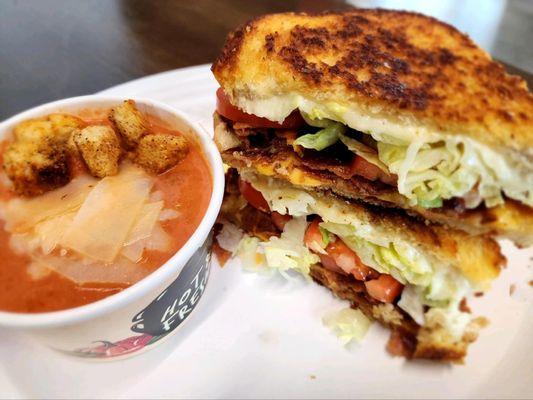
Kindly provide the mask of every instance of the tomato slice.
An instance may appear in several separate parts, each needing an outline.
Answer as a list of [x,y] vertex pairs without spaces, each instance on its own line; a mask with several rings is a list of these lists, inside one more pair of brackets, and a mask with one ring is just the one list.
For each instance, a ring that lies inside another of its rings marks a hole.
[[334,242],[329,243],[326,249],[327,254],[335,261],[338,267],[339,267],[348,274],[351,274],[358,280],[364,281],[376,274],[374,270],[362,263],[362,262],[355,252],[348,247],[343,241],[337,238]]
[[383,173],[383,172],[380,168],[364,159],[364,158],[356,155],[353,160],[351,166],[350,166],[352,174],[358,175],[363,177],[369,180],[374,181],[378,179]]
[[281,124],[262,117],[247,113],[235,106],[231,104],[227,96],[224,92],[222,88],[218,88],[216,93],[217,99],[216,108],[218,113],[226,118],[235,122],[240,122],[248,124],[253,127],[262,128],[292,129],[296,129],[306,124],[300,113],[297,110],[290,114]]
[[334,259],[331,257],[325,254],[318,254],[319,257],[321,261],[322,266],[327,269],[341,274],[346,275],[345,271],[338,267]]
[[397,176],[393,174],[389,174],[385,172],[375,165],[366,160],[362,157],[356,155],[351,163],[350,168],[352,174],[361,176],[371,181],[379,180],[390,185],[396,185],[397,181]]
[[248,202],[250,204],[257,209],[264,212],[268,212],[270,211],[268,203],[260,192],[254,188],[250,183],[243,180],[239,177],[239,189],[242,195]]
[[387,303],[393,302],[401,293],[403,289],[403,285],[395,279],[390,275],[386,274],[382,274],[377,279],[366,281],[365,284],[366,289],[370,296],[371,296],[377,300]]
[[286,214],[284,215],[279,213],[275,211],[274,210],[271,214],[272,220],[274,224],[279,230],[283,231],[286,223],[290,221],[292,218],[291,216]]
[[305,233],[304,238],[304,242],[308,248],[318,254],[325,254],[326,243],[324,241],[319,226],[321,219],[319,218],[315,218],[308,227]]

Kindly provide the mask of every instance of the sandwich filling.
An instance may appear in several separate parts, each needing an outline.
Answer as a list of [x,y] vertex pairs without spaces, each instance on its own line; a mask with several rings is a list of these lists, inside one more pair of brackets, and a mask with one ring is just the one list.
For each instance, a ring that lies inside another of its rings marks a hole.
[[313,264],[321,263],[323,267],[342,274],[353,276],[356,280],[364,282],[366,290],[371,297],[383,303],[394,303],[406,313],[420,326],[441,326],[456,340],[460,340],[471,320],[471,315],[463,310],[462,303],[464,298],[475,291],[480,290],[479,283],[474,284],[448,262],[421,248],[416,244],[374,224],[363,214],[351,212],[346,203],[337,199],[298,189],[280,181],[248,173],[242,173],[239,184],[241,193],[249,204],[263,211],[271,212],[275,223],[282,231],[281,236],[271,236],[262,241],[248,236],[240,243],[240,251],[247,264],[256,264],[258,251],[262,256],[258,259],[266,266],[285,274],[290,269],[308,277]]
[[[320,151],[340,141],[346,145],[348,149],[384,171],[397,177],[396,184],[399,193],[407,198],[411,207],[416,205],[426,208],[442,207],[443,201],[454,198],[463,198],[466,208],[473,209],[483,203],[490,208],[504,203],[504,196],[518,201],[533,208],[533,160],[522,155],[504,151],[496,151],[490,147],[462,135],[446,135],[404,118],[393,121],[381,115],[382,110],[377,107],[366,111],[349,108],[337,103],[323,104],[295,95],[291,96],[275,96],[265,99],[254,99],[238,98],[238,106],[248,113],[282,123],[292,111],[299,110],[309,126],[323,128],[316,132],[299,137],[295,144],[310,149]],[[365,135],[362,142],[346,134],[349,127]]]

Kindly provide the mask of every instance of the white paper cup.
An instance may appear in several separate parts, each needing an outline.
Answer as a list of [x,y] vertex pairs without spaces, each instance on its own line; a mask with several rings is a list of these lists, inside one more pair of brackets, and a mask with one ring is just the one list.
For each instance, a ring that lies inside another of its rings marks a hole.
[[[209,205],[201,222],[184,246],[159,268],[142,280],[117,294],[87,305],[61,311],[42,313],[24,313],[0,312],[0,328],[31,334],[52,348],[71,355],[100,360],[116,359],[142,353],[176,331],[194,309],[203,293],[209,276],[211,249],[211,232],[221,205],[224,188],[224,175],[222,162],[214,142],[203,129],[178,110],[156,101],[133,97],[139,108],[169,123],[179,131],[197,138],[205,155],[212,173],[213,187]],[[127,98],[101,95],[92,95],[66,99],[50,103],[28,110],[0,123],[0,141],[10,136],[15,125],[22,121],[56,112],[76,113],[85,109],[110,108],[123,102]]]

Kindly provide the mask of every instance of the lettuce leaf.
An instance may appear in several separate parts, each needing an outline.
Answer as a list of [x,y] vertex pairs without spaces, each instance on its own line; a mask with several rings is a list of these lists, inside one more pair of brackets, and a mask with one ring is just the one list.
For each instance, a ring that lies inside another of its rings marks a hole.
[[300,111],[300,113],[303,118],[308,125],[315,127],[326,128],[333,124],[335,124],[335,122],[329,119],[317,118],[313,118],[308,114],[304,112]]
[[299,218],[294,218],[287,222],[280,237],[273,237],[267,242],[260,243],[266,259],[266,263],[269,268],[276,270],[287,278],[287,271],[292,270],[297,272],[306,277],[309,277],[310,266],[320,261],[319,257],[311,252],[304,244],[304,235],[308,224],[304,216]]
[[318,132],[311,134],[307,134],[299,137],[294,141],[294,145],[299,145],[305,148],[309,149],[313,149],[319,151],[324,149],[334,144],[339,140],[339,136],[346,131],[346,126],[342,124],[338,123],[333,123],[327,127],[318,131]]
[[[502,191],[508,195],[529,205],[533,205],[533,191],[525,189],[533,184],[532,179],[533,175],[524,171],[517,173],[506,163],[501,161],[499,157],[487,155],[492,152],[487,149],[483,151],[469,143],[446,141],[432,143],[413,142],[407,145],[402,145],[378,142],[378,150],[379,158],[388,168],[390,172],[398,175],[398,191],[409,199],[411,205],[419,205],[425,208],[441,207],[444,199],[449,199],[454,197],[465,198],[467,207],[472,208],[477,207],[482,200],[490,207],[503,203]],[[472,196],[476,191],[478,195]]]
[[403,290],[400,299],[397,304],[401,308],[408,314],[411,316],[416,323],[422,326],[425,322],[424,311],[424,305],[421,298],[420,293],[414,285],[406,285]]
[[266,274],[270,274],[273,272],[267,268],[266,262],[264,254],[261,254],[259,245],[261,241],[257,238],[244,235],[239,244],[236,253],[236,255],[240,258],[243,269],[252,272],[256,272]]
[[[413,247],[401,242],[383,241],[383,238],[374,241],[371,234],[366,237],[361,237],[357,229],[350,225],[324,222],[319,225],[325,229],[341,238],[351,249],[355,251],[364,263],[375,269],[379,272],[389,274],[399,281],[404,284],[409,283],[416,285],[429,285],[433,274],[433,270],[430,264],[424,256]],[[376,231],[373,235],[377,235]]]
[[275,211],[283,215],[287,214],[296,217],[308,215],[310,213],[309,208],[315,203],[315,199],[309,194],[304,191],[289,187],[279,188],[271,187],[267,190],[263,187],[252,181],[252,186],[261,192],[268,203],[271,211]]
[[322,320],[323,324],[331,330],[341,341],[344,345],[348,345],[351,341],[361,342],[371,325],[371,320],[367,317],[358,309],[346,308],[339,311],[330,313],[324,316]]
[[233,224],[229,223],[224,223],[222,229],[219,233],[216,238],[218,243],[221,248],[234,254],[238,250],[240,242],[243,236],[243,231],[237,227]]

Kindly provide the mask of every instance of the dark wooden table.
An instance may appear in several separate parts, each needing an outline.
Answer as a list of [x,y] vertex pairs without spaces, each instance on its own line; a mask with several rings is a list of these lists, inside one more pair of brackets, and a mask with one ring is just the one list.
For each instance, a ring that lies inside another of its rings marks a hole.
[[[0,120],[27,108],[56,99],[92,93],[135,78],[180,67],[211,62],[218,53],[228,32],[254,16],[272,12],[294,10],[317,11],[328,9],[344,9],[350,6],[339,0],[270,0],[264,1],[244,0],[85,0],[0,0]],[[521,74],[531,79],[531,75]]]

